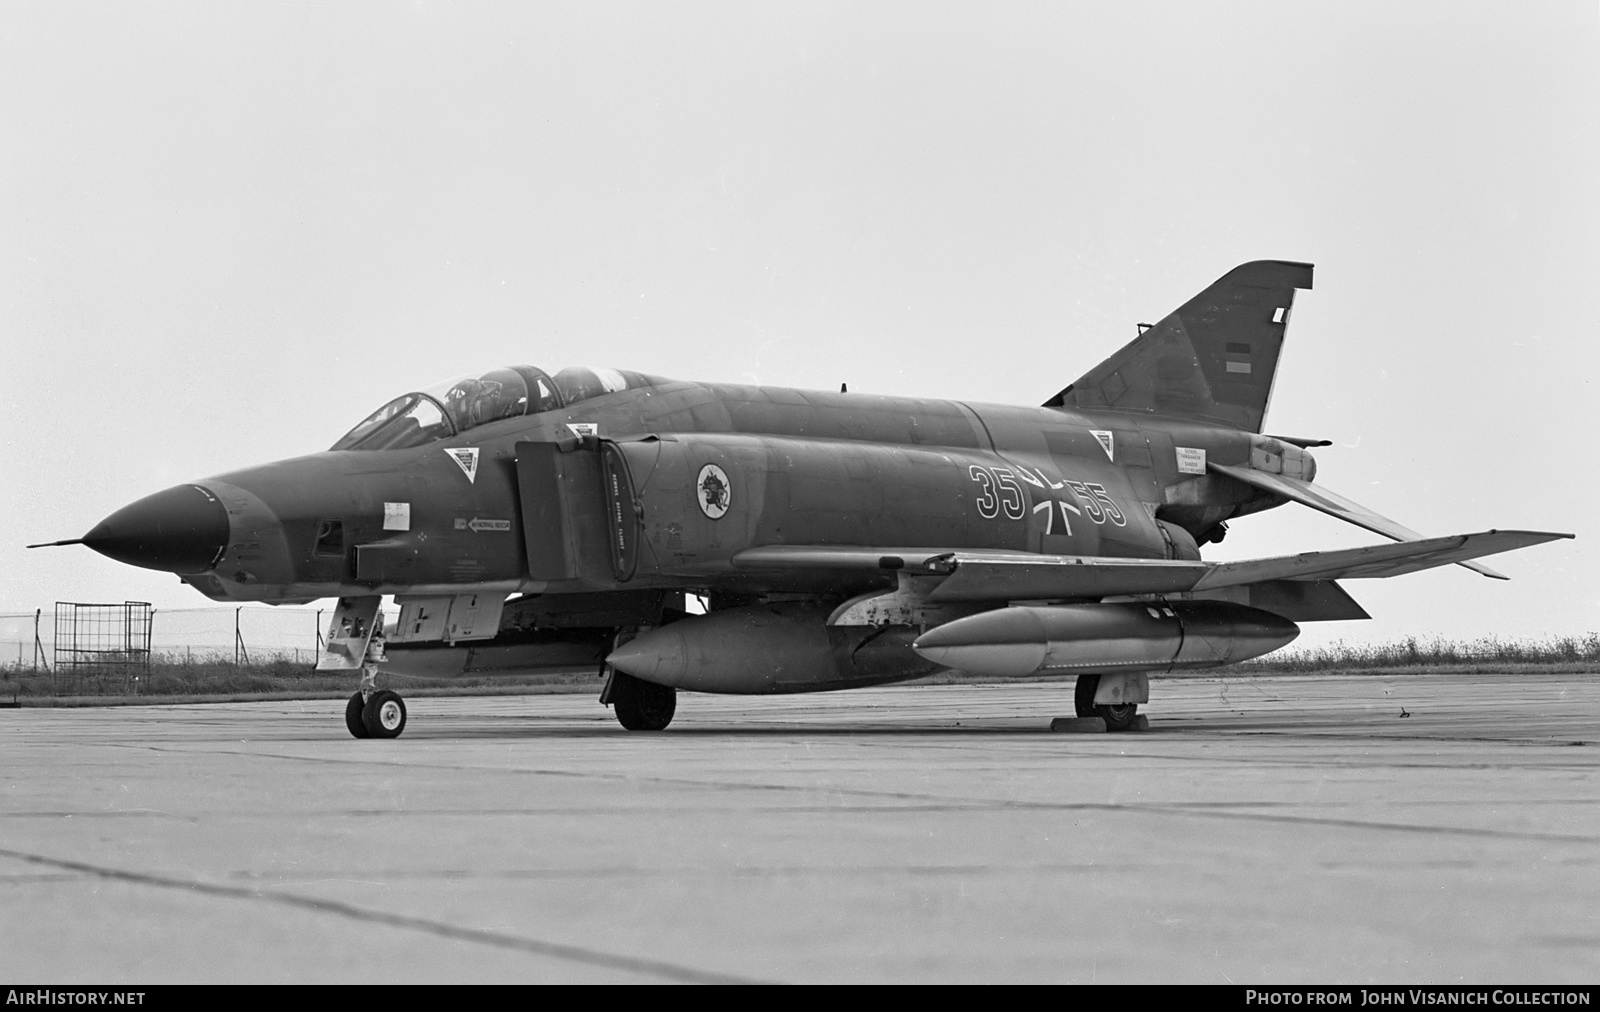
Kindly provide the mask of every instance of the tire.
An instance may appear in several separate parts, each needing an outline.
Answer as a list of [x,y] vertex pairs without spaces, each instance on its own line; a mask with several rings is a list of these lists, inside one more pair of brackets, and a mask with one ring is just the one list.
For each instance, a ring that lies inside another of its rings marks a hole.
[[394,738],[399,736],[404,729],[407,717],[404,701],[398,694],[388,690],[382,690],[372,694],[362,711],[362,722],[371,738]]
[[1121,731],[1130,729],[1137,721],[1137,704],[1098,705],[1093,701],[1102,677],[1098,674],[1079,675],[1074,694],[1075,712],[1079,718],[1100,717],[1105,723],[1107,731]]
[[627,730],[660,731],[669,725],[675,713],[676,691],[673,687],[660,685],[632,677],[621,672],[614,672],[613,677],[611,700],[617,719]]
[[1075,690],[1074,699],[1076,716],[1083,718],[1101,716],[1097,711],[1094,701],[1094,697],[1098,689],[1100,674],[1085,674],[1078,677]]
[[345,712],[345,719],[347,727],[351,735],[359,739],[364,739],[371,736],[363,720],[363,712],[365,701],[361,693],[357,692],[348,700]]
[[1115,705],[1099,705],[1095,707],[1095,715],[1100,717],[1104,720],[1108,731],[1122,731],[1131,729],[1137,720],[1138,703],[1127,703]]

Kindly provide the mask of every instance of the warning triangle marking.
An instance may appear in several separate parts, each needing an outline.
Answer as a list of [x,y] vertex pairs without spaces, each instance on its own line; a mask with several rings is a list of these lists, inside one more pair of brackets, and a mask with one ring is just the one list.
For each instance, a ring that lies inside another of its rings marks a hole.
[[478,465],[479,453],[479,448],[474,447],[470,448],[448,448],[444,451],[458,464],[471,483],[475,484],[475,478]]
[[1100,444],[1110,460],[1114,461],[1114,432],[1107,430],[1090,430],[1092,434]]

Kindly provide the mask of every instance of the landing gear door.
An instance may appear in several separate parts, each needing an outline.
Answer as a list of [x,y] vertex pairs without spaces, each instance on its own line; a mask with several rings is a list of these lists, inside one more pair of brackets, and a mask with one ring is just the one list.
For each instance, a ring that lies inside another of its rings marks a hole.
[[457,643],[492,639],[498,634],[504,602],[504,593],[473,593],[451,596],[397,596],[395,600],[400,607],[400,616],[395,629],[388,639],[388,644],[411,644],[432,642]]
[[381,597],[373,595],[353,598],[340,598],[331,622],[323,651],[316,666],[317,671],[354,670],[362,666],[370,640],[378,628]]

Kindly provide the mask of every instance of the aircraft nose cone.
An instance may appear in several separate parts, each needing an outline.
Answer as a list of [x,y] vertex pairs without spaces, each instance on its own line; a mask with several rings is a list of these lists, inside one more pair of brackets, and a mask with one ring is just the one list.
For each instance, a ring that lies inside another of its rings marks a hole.
[[199,485],[181,485],[147,496],[109,515],[82,538],[82,543],[105,556],[130,565],[182,574],[197,573],[210,569],[226,549],[230,532],[228,514],[216,495]]

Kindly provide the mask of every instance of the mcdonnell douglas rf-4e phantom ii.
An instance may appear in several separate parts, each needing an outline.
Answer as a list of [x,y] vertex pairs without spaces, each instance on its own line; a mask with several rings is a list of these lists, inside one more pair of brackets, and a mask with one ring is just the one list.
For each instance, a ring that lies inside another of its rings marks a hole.
[[[406,725],[403,699],[377,684],[378,673],[434,676],[596,668],[606,677],[600,696],[627,729],[660,730],[674,717],[677,690],[753,694],[843,689],[909,679],[946,667],[992,676],[1076,674],[1075,710],[1115,730],[1136,727],[1151,673],[1210,667],[1264,655],[1294,639],[1299,622],[1369,617],[1336,580],[1394,576],[1453,563],[1499,577],[1471,559],[1572,535],[1512,530],[1427,538],[1315,484],[1314,440],[1260,434],[1295,290],[1311,288],[1312,265],[1265,260],[1240,265],[1038,408],[682,381],[611,369],[507,367],[395,398],[325,451],[171,488],[124,506],[75,542],[132,565],[172,572],[213,600],[288,603],[339,597],[320,669],[363,672],[345,715],[355,737],[396,737]],[[1204,562],[1200,547],[1223,539],[1228,521],[1293,501],[1367,528],[1395,543],[1230,562]],[[394,595],[400,618],[384,630],[381,596]]]

